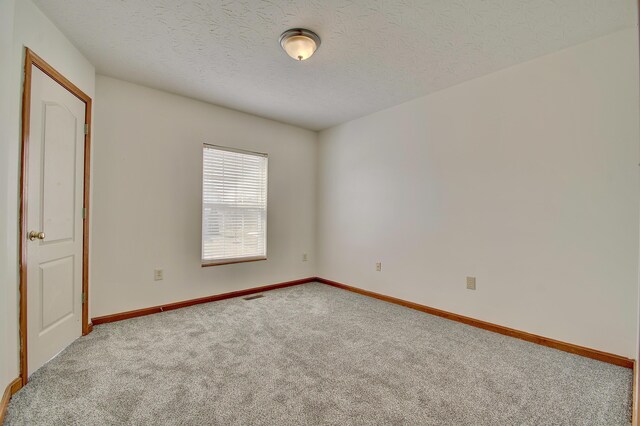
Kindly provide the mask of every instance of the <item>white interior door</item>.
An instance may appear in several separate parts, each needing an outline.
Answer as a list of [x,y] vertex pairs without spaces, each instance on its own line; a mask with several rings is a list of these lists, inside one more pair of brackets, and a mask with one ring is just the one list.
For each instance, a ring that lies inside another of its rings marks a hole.
[[30,375],[82,334],[82,322],[83,184],[85,103],[33,65],[32,71],[29,139],[27,165],[27,242],[27,338],[28,374]]

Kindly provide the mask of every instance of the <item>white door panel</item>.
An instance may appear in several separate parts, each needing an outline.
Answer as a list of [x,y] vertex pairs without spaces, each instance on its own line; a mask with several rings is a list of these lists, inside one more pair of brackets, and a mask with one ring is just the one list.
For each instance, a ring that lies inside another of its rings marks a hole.
[[74,280],[70,280],[69,277],[73,277],[74,259],[72,255],[63,258],[54,260],[40,264],[40,271],[41,299],[42,312],[40,328],[40,336],[52,329],[60,322],[66,320],[69,316],[74,314]]
[[74,240],[75,187],[74,183],[76,172],[76,130],[78,126],[77,120],[73,113],[60,104],[45,103],[43,107],[44,147],[43,175],[42,224],[46,237],[45,244],[57,243],[63,240]]
[[83,238],[82,225],[85,104],[35,66],[32,70],[29,142],[27,166],[27,231],[44,232],[44,239],[27,240],[27,338],[29,375],[35,371],[79,336],[82,330],[82,256]]

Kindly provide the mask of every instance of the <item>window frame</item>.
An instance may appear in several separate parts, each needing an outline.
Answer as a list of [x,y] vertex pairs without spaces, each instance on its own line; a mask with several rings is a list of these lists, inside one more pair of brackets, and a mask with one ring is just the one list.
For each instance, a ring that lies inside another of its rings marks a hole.
[[[246,150],[230,147],[221,146],[207,143],[203,143],[201,150],[202,167],[201,172],[201,190],[200,194],[201,200],[200,218],[201,228],[200,237],[201,235],[200,247],[201,267],[208,267],[259,261],[267,260],[268,213],[268,169],[269,163],[268,158],[268,154],[259,152]],[[265,214],[264,237],[264,255],[229,258],[214,260],[208,260],[203,258],[204,227],[203,229],[204,211],[204,153],[206,148],[262,157],[266,158],[265,175]]]

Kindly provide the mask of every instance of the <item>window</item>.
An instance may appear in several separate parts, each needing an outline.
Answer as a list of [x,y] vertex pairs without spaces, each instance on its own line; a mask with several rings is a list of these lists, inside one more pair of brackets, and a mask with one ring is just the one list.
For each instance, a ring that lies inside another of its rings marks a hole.
[[208,145],[203,146],[203,189],[202,220],[202,266],[266,259],[267,197],[267,155]]

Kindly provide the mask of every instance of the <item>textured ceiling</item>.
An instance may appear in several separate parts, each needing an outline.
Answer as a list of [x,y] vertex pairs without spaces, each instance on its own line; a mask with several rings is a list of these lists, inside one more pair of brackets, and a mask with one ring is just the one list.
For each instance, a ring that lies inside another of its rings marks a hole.
[[[39,6],[92,62],[100,73],[315,130],[326,128],[438,90],[635,24],[635,0],[237,0],[34,0]],[[282,51],[278,43],[279,34],[290,27],[304,27],[316,31],[323,40],[312,59],[296,63]]]

